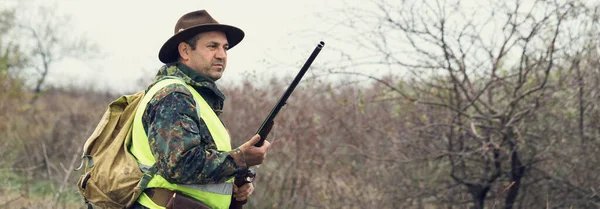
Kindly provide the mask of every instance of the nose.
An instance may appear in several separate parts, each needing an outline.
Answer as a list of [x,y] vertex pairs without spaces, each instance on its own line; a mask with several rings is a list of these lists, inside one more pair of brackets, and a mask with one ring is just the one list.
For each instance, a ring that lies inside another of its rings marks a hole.
[[218,48],[220,49],[216,52],[215,57],[215,58],[222,59],[224,60],[227,56],[227,53],[225,49],[223,48]]

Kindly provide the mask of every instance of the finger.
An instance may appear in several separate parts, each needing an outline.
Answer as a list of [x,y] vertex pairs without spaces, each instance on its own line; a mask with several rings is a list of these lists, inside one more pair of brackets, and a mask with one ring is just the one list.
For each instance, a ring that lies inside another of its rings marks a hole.
[[250,186],[248,186],[252,184],[249,183],[247,183],[245,184],[240,187],[239,186],[240,191],[244,191],[248,189]]
[[234,195],[236,195],[240,193],[242,193],[246,190],[248,189],[246,188],[245,188],[247,184],[245,184],[239,187],[236,185],[234,185],[234,189],[233,191]]
[[250,186],[248,190],[248,196],[252,195],[252,194],[254,190],[253,184],[250,184]]
[[253,191],[253,187],[251,183],[248,183],[239,188],[237,193],[234,193],[234,197],[237,199],[238,198],[242,199],[246,199]]
[[258,143],[260,140],[260,135],[256,134],[257,135],[254,135],[251,139],[247,141],[238,148],[240,148],[244,150],[251,148],[255,145],[254,144]]
[[241,194],[246,192],[250,187],[249,185],[252,185],[249,183],[247,183],[245,184],[237,189],[237,193]]
[[269,141],[265,140],[263,146],[260,147],[265,150],[265,152],[269,150],[271,143]]
[[245,190],[247,191],[241,192],[235,196],[233,196],[237,199],[235,200],[244,200],[248,198],[250,194],[250,190]]
[[245,143],[248,144],[253,145],[257,143],[260,139],[260,135],[258,134],[254,135],[248,142]]
[[248,191],[243,191],[245,192],[239,192],[233,195],[236,200],[245,200],[249,195]]

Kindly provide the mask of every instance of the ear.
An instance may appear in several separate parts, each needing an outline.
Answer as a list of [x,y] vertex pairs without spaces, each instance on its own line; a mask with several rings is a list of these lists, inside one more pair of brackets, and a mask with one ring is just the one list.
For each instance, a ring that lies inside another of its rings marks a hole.
[[189,45],[184,42],[180,42],[178,46],[178,51],[181,59],[185,61],[189,60],[190,57],[189,52],[190,48]]

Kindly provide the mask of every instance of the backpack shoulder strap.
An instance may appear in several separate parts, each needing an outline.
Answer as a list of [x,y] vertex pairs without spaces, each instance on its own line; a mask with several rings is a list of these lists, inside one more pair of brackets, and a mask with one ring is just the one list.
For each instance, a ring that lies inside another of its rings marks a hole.
[[155,160],[151,153],[147,152],[150,148],[146,131],[143,126],[142,122],[142,118],[144,114],[148,104],[157,92],[169,85],[177,83],[185,85],[185,83],[178,79],[163,79],[154,84],[146,93],[144,97],[140,103],[136,112],[135,118],[133,124],[132,142],[131,143],[130,151],[136,158],[141,165],[140,166],[141,168],[145,167],[149,167],[154,166]]

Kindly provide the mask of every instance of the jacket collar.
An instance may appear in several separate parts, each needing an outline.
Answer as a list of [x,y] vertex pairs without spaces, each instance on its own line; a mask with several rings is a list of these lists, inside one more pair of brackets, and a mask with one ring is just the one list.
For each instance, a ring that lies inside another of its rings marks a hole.
[[192,86],[196,91],[201,92],[202,89],[208,89],[212,92],[222,100],[226,100],[226,96],[219,90],[217,86],[213,80],[201,74],[182,63],[178,62],[169,63],[160,68],[155,78],[155,82],[167,76],[174,76],[182,78],[187,84]]

